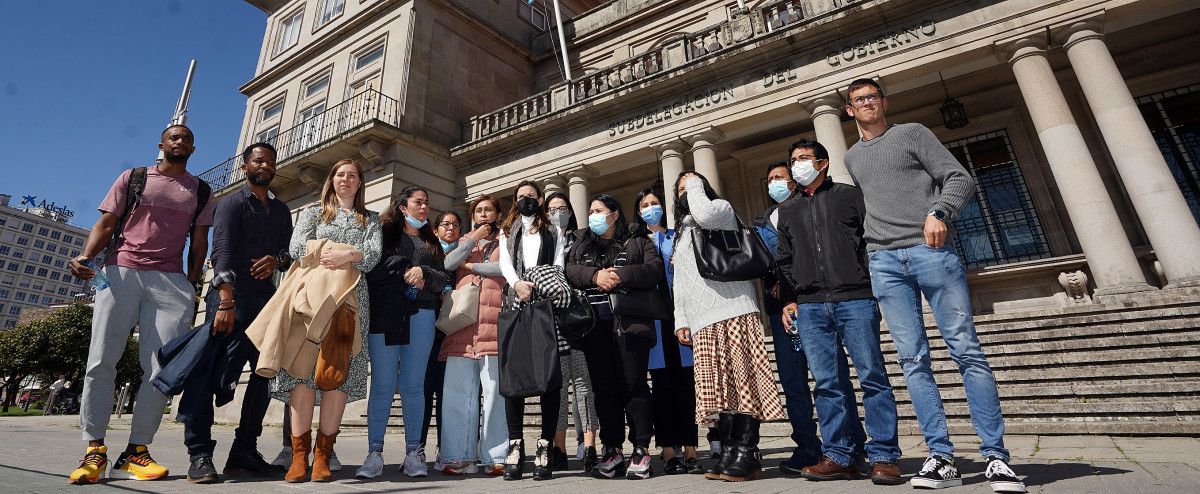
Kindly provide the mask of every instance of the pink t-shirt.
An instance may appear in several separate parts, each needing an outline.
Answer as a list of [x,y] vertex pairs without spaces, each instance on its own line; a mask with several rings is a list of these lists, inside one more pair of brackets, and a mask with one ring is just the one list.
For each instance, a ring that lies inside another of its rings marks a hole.
[[[107,263],[140,270],[172,272],[183,272],[183,250],[189,236],[191,223],[197,204],[197,191],[199,180],[189,173],[179,176],[170,176],[162,174],[152,165],[147,170],[146,185],[139,202],[130,213],[123,231],[124,241],[108,259]],[[119,216],[123,213],[131,170],[125,170],[115,182],[98,208],[102,212],[108,212]],[[210,195],[209,200],[196,221],[197,226],[210,226],[213,222],[213,212],[217,203]]]

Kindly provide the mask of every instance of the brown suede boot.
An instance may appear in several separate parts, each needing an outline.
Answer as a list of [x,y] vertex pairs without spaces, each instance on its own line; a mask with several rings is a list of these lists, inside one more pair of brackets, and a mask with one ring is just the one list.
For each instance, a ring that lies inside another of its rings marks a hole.
[[329,467],[329,462],[331,453],[336,440],[337,432],[331,435],[325,435],[318,430],[314,451],[314,455],[312,467],[311,481],[316,482],[327,482],[332,480],[332,473]]
[[306,431],[302,436],[291,436],[292,450],[292,461],[289,469],[285,475],[285,481],[289,483],[295,483],[307,481],[308,457],[312,445],[311,435],[311,431]]

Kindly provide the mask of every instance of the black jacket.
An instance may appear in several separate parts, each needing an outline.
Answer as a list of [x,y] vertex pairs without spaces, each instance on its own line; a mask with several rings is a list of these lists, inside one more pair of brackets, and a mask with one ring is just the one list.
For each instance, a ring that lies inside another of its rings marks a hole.
[[[598,260],[587,251],[586,235],[580,235],[580,240],[575,243],[567,254],[564,270],[567,280],[573,287],[590,293],[595,292],[597,288],[593,280],[595,274],[598,270],[611,267],[615,259],[624,258],[624,264],[614,269],[621,280],[618,289],[630,294],[643,293],[658,289],[659,283],[663,276],[663,260],[652,240],[646,236],[636,234],[622,244],[611,240],[601,248],[605,251],[604,260]],[[626,316],[618,316],[621,332],[654,339],[654,319]]]
[[776,250],[776,259],[781,278],[787,281],[789,296],[781,298],[802,303],[830,302],[872,298],[866,248],[863,236],[863,224],[865,209],[862,192],[857,187],[833,182],[827,179],[811,197],[802,191],[780,205],[778,218],[779,244]]
[[[786,291],[776,271],[772,272],[762,278],[763,296],[763,309],[770,315],[780,314],[787,301],[779,299]],[[753,226],[756,232],[774,256],[776,245],[779,241],[777,228],[770,222],[770,216],[776,211],[779,206],[773,204],[763,211],[759,215],[754,221]]]

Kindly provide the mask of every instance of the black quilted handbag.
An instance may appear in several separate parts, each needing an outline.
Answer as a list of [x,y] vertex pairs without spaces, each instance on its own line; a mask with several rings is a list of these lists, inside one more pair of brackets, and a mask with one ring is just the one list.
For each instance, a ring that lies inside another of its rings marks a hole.
[[570,304],[566,308],[556,311],[556,320],[561,336],[568,341],[580,341],[593,330],[595,325],[595,311],[584,293],[579,290],[571,289]]
[[737,224],[737,230],[712,230],[695,227],[690,230],[699,275],[707,279],[724,282],[756,280],[768,274],[774,269],[774,258],[755,230],[744,226],[740,219],[735,217]]

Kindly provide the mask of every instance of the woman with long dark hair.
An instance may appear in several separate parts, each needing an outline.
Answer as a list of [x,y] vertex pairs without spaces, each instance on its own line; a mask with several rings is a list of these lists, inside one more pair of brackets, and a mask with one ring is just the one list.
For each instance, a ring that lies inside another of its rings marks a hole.
[[731,205],[718,197],[704,176],[686,170],[675,180],[675,224],[679,228],[673,256],[674,333],[681,343],[693,346],[696,398],[696,423],[707,424],[716,419],[721,437],[722,456],[718,465],[705,473],[706,478],[733,481],[750,480],[761,476],[761,456],[758,449],[760,422],[785,418],[776,389],[774,378],[763,342],[763,328],[754,284],[749,281],[720,282],[701,277],[690,233],[695,229],[734,231],[738,229],[738,219]]
[[368,456],[356,473],[357,478],[375,478],[381,474],[384,464],[382,454],[386,428],[394,396],[398,387],[405,416],[414,420],[404,420],[406,449],[402,472],[409,477],[422,477],[428,474],[425,453],[422,448],[425,405],[425,374],[434,339],[435,312],[440,305],[440,296],[449,279],[443,267],[444,254],[429,222],[428,192],[421,188],[410,185],[393,197],[388,209],[381,215],[384,261],[367,278],[376,288],[383,300],[406,299],[409,306],[417,309],[412,315],[398,314],[394,318],[410,317],[407,326],[394,320],[374,318],[368,339],[372,374],[368,404]]
[[[537,285],[523,278],[526,270],[543,265],[563,266],[563,238],[561,232],[551,224],[544,210],[541,189],[534,181],[522,181],[515,190],[511,207],[501,227],[499,264],[509,287],[509,294],[519,301],[531,301]],[[551,480],[553,469],[549,457],[557,425],[560,396],[559,385],[540,397],[541,419],[541,434],[536,444],[534,480]],[[505,409],[509,439],[508,453],[505,460],[504,480],[518,480],[522,478],[524,449],[523,437],[524,399],[505,397]]]
[[[665,465],[665,474],[703,473],[696,454],[698,429],[694,420],[695,402],[695,381],[692,350],[690,346],[680,344],[674,336],[674,320],[655,320],[655,334],[657,341],[650,351],[649,366],[654,392],[652,392],[655,436]],[[639,233],[649,237],[664,260],[670,259],[673,253],[676,231],[667,227],[661,182],[652,187],[642,190],[634,200],[638,215],[633,219]],[[657,287],[670,298],[672,286],[673,266],[668,262],[664,262],[664,276]],[[678,456],[682,447],[683,457]]]
[[[649,478],[652,474],[649,446],[652,428],[652,410],[651,395],[646,376],[650,349],[654,343],[654,320],[641,315],[617,314],[609,296],[617,292],[629,297],[647,297],[646,293],[656,289],[662,276],[663,262],[653,243],[644,235],[630,235],[624,215],[616,198],[605,193],[593,197],[589,207],[588,228],[569,252],[565,273],[572,286],[584,290],[596,314],[596,327],[583,340],[582,345],[595,392],[603,453],[593,475],[602,478],[613,478],[624,472],[626,478],[633,480]],[[627,465],[622,449],[627,416],[633,450]]]
[[[551,454],[551,460],[556,470],[566,469],[568,460],[565,452],[568,423],[568,403],[572,404],[579,448],[577,455],[583,462],[584,472],[590,472],[599,461],[595,446],[595,437],[599,424],[591,382],[583,352],[579,347],[579,342],[568,342],[560,339],[560,363],[563,385],[561,389],[559,415],[554,447]],[[567,196],[561,192],[554,192],[547,195],[545,205],[549,220],[564,233],[565,242],[564,250],[568,252],[583,232],[578,230],[577,221]],[[574,393],[574,402],[568,400],[568,392]]]

